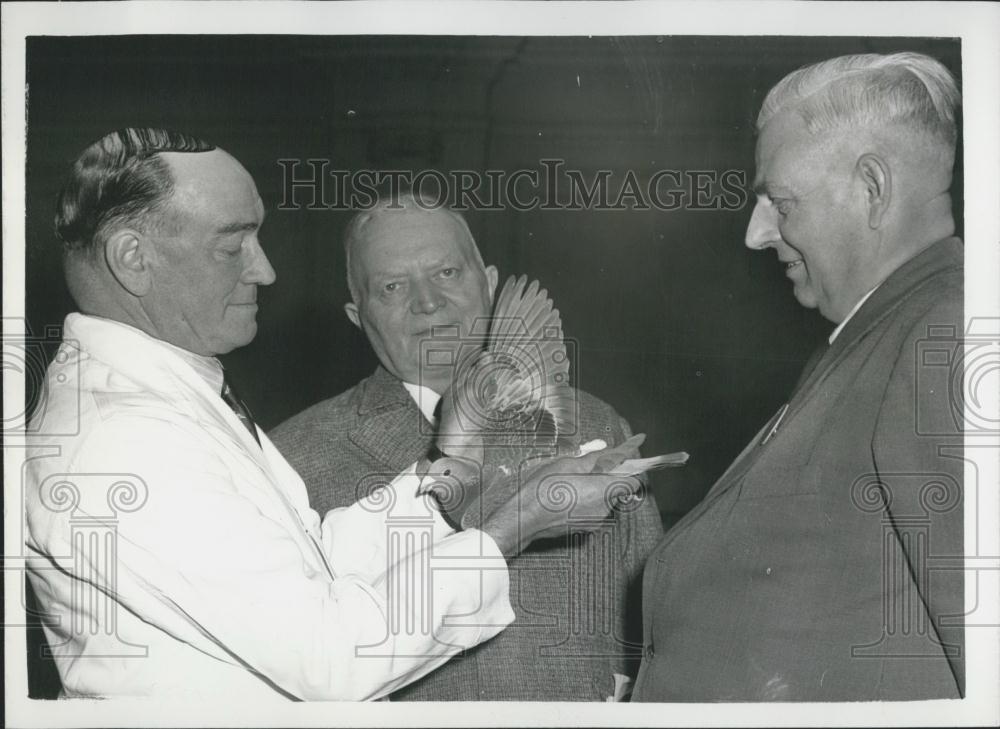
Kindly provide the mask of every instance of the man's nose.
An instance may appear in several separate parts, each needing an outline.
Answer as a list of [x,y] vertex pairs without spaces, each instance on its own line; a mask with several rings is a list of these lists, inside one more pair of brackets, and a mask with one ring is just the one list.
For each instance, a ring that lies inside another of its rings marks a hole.
[[753,211],[745,236],[745,245],[749,248],[757,250],[764,249],[781,238],[777,222],[778,215],[776,210],[768,199],[758,199]]
[[276,279],[276,274],[258,240],[254,238],[249,245],[247,264],[244,269],[243,278],[244,283],[262,285],[271,285]]
[[410,307],[411,313],[416,314],[432,314],[444,305],[445,301],[439,290],[432,283],[425,281],[419,281],[414,284]]

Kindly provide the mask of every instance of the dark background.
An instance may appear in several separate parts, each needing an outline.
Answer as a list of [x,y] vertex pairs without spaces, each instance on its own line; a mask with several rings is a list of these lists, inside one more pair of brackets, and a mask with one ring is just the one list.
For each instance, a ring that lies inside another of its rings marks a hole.
[[[539,170],[541,159],[558,158],[589,177],[598,169],[610,169],[613,193],[632,169],[642,182],[657,170],[741,170],[753,182],[754,118],[769,87],[803,64],[846,53],[920,51],[941,59],[960,79],[960,45],[951,39],[750,37],[453,37],[126,36],[27,39],[28,80],[26,310],[33,332],[58,324],[73,307],[62,283],[59,248],[51,231],[55,197],[71,161],[88,143],[122,126],[161,126],[194,133],[228,150],[251,172],[269,212],[261,238],[279,279],[260,291],[259,334],[251,345],[223,357],[228,370],[264,428],[353,385],[377,363],[364,338],[346,319],[341,234],[350,213],[342,210],[282,210],[282,158],[328,158],[331,169]],[[761,424],[782,404],[809,353],[834,327],[815,312],[800,308],[773,252],[751,253],[742,243],[754,199],[739,210],[503,210],[467,214],[487,264],[541,279],[562,313],[566,336],[577,341],[576,384],[614,405],[636,431],[648,433],[644,455],[686,449],[691,455],[689,466],[653,475],[653,489],[667,527],[696,503]],[[962,231],[961,152],[953,190],[959,236]],[[45,695],[43,669],[31,665],[37,695]]]

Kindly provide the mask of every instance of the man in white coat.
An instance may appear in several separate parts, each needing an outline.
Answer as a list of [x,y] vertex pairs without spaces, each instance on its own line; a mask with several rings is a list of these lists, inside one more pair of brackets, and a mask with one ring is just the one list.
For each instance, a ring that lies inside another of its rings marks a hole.
[[[257,236],[265,213],[251,176],[232,156],[194,137],[155,129],[125,129],[106,136],[83,151],[59,200],[56,227],[65,247],[65,277],[79,311],[66,317],[62,345],[47,373],[44,395],[31,423],[32,445],[26,469],[29,571],[66,696],[131,696],[303,700],[379,698],[433,670],[457,652],[492,637],[512,621],[505,557],[513,557],[534,538],[559,532],[568,517],[528,503],[504,503],[476,530],[455,531],[441,518],[412,466],[362,501],[322,517],[310,508],[302,481],[260,430],[225,378],[217,356],[249,343],[256,335],[257,288],[276,279]],[[622,479],[589,475],[599,456],[597,452],[543,466],[534,483],[548,473],[589,474],[582,505],[600,517],[607,509],[599,484]]]

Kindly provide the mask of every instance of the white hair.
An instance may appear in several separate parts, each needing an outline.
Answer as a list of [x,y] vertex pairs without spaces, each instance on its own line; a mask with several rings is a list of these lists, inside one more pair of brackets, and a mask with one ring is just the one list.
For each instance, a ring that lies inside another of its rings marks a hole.
[[360,293],[353,274],[351,262],[353,246],[363,237],[365,229],[377,215],[405,211],[418,211],[426,213],[440,213],[448,215],[459,224],[464,233],[473,256],[473,260],[481,271],[485,271],[485,265],[478,247],[465,219],[461,213],[439,205],[434,201],[423,196],[415,190],[405,190],[396,195],[382,195],[372,207],[356,213],[347,225],[344,238],[344,249],[348,288],[354,303],[359,303]]
[[810,133],[816,134],[837,129],[895,125],[903,125],[935,139],[953,154],[956,140],[956,110],[961,100],[955,79],[942,63],[928,56],[912,52],[902,52],[889,55],[869,54],[841,56],[802,68],[788,75],[770,90],[758,115],[757,128],[759,132],[778,112],[793,109],[803,118]]

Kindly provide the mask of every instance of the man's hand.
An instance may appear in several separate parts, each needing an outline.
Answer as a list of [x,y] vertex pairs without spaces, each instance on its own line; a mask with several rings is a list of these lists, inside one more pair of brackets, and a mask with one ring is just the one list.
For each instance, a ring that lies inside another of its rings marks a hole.
[[492,537],[505,557],[512,557],[521,552],[534,540],[594,529],[601,519],[609,515],[617,501],[630,499],[641,487],[640,481],[634,477],[608,473],[627,459],[638,457],[638,447],[646,437],[639,433],[613,449],[606,448],[577,455],[547,459],[521,473],[522,482],[512,496],[498,506],[484,519],[481,529]]

